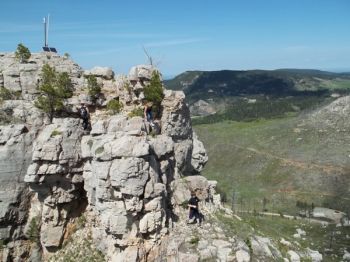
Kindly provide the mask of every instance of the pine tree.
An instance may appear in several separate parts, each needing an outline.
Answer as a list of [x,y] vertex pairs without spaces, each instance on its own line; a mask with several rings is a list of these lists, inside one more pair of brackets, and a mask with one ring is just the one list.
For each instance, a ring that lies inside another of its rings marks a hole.
[[114,99],[110,100],[107,104],[107,108],[112,114],[116,114],[120,112],[122,110],[123,106],[123,105],[119,100]]
[[25,47],[21,42],[19,45],[18,43],[17,49],[15,53],[16,58],[21,62],[19,63],[23,63],[25,62],[31,57],[31,53],[27,47]]
[[73,93],[72,83],[67,73],[57,73],[55,68],[51,67],[47,64],[45,64],[42,69],[42,79],[41,84],[37,87],[40,94],[35,102],[35,106],[47,113],[49,117],[51,123],[55,114],[56,113],[64,108],[64,99],[72,97]]
[[97,82],[97,78],[93,75],[91,75],[87,77],[88,85],[88,93],[91,98],[94,103],[98,97],[101,93],[101,87],[99,83]]
[[144,88],[144,92],[145,100],[149,102],[152,102],[154,110],[158,112],[160,108],[160,106],[164,96],[163,91],[163,86],[161,81],[159,72],[155,71],[154,71],[150,80],[150,83]]

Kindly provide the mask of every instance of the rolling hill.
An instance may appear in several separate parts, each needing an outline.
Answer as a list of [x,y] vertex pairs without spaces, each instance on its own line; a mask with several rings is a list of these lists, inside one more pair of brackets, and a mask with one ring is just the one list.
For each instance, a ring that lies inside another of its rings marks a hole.
[[209,161],[204,171],[205,176],[218,180],[222,191],[231,202],[232,193],[240,204],[261,210],[264,197],[268,202],[268,210],[297,214],[299,209],[296,205],[297,201],[342,210],[350,213],[350,194],[348,189],[350,184],[350,149],[343,145],[350,144],[350,126],[347,120],[349,113],[349,97],[345,96],[350,90],[350,75],[346,73],[340,74],[315,70],[281,69],[272,71],[255,70],[247,71],[220,71],[210,72],[194,71],[186,72],[165,83],[171,88],[184,90],[188,99],[188,103],[193,106],[197,101],[204,101],[216,109],[214,113],[199,117],[193,117],[194,128],[208,151]]
[[176,90],[183,90],[186,94],[187,98],[190,103],[198,99],[215,98],[220,98],[229,96],[266,94],[264,95],[289,95],[312,94],[318,94],[330,92],[336,92],[345,93],[349,92],[350,86],[350,74],[346,73],[335,73],[323,71],[306,69],[279,69],[277,70],[259,70],[237,71],[228,70],[216,71],[188,71],[181,74],[170,80],[165,81],[165,84],[168,88]]

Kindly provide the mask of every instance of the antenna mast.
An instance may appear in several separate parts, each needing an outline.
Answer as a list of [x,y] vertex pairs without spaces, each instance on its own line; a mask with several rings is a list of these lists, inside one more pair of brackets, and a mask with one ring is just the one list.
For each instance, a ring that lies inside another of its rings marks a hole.
[[44,45],[43,50],[46,52],[50,52],[57,53],[57,52],[56,48],[48,46],[49,30],[49,20],[50,16],[48,13],[47,17],[45,17],[43,18],[44,28]]
[[49,29],[49,13],[48,16],[43,18],[44,28],[44,47],[48,47],[48,43]]

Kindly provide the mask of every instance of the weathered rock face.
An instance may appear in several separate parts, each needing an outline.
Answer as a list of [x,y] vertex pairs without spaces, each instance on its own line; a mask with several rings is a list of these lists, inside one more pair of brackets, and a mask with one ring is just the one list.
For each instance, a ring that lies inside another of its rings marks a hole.
[[[34,138],[34,134],[28,131],[28,129],[22,124],[16,125],[0,126],[0,240],[6,242],[11,240],[16,241],[19,245],[23,236],[22,231],[27,219],[27,211],[30,205],[31,195],[27,189],[23,180],[24,177],[31,160],[31,152],[32,142]],[[14,246],[7,250],[9,259],[14,257]],[[26,252],[25,247],[21,251]]]
[[[40,243],[45,253],[54,252],[61,247],[62,242],[69,232],[70,223],[84,212],[91,223],[92,236],[97,247],[112,261],[126,261],[147,260],[147,256],[156,249],[163,237],[171,230],[179,211],[176,206],[189,197],[191,190],[196,190],[202,201],[212,202],[212,197],[215,193],[215,184],[200,176],[186,177],[187,184],[181,183],[185,176],[199,174],[208,159],[203,145],[193,133],[188,109],[185,103],[183,93],[165,90],[165,96],[162,105],[162,117],[158,123],[160,133],[154,136],[147,135],[148,124],[140,117],[129,118],[128,109],[141,105],[143,97],[142,90],[156,69],[148,66],[139,66],[132,69],[129,76],[130,83],[126,77],[116,76],[110,68],[94,68],[83,73],[82,69],[71,61],[55,54],[33,54],[27,64],[19,64],[15,59],[13,54],[0,54],[0,85],[12,90],[21,92],[23,99],[3,101],[1,107],[11,112],[13,118],[25,124],[0,127],[0,197],[0,240],[10,241],[6,250],[8,260],[14,254],[26,253],[25,257],[35,253],[37,249],[20,251],[22,244],[18,241],[16,250],[10,247],[15,239],[29,239],[33,220],[40,229]],[[61,72],[68,72],[75,86],[74,96],[68,101],[68,105],[74,105],[85,99],[86,95],[82,91],[86,84],[85,76],[94,75],[102,85],[104,101],[98,102],[101,107],[108,99],[117,98],[126,106],[125,112],[112,116],[97,111],[91,115],[91,131],[88,135],[82,128],[80,119],[74,118],[54,118],[53,124],[49,124],[45,115],[33,106],[33,102],[40,77],[41,68],[46,62]],[[179,188],[178,193],[173,190]]]
[[90,70],[85,70],[84,72],[84,76],[89,76],[91,75],[104,78],[104,79],[109,80],[113,79],[114,75],[114,73],[112,69],[107,67],[95,67]]
[[[182,100],[183,95],[170,92],[169,94],[174,100],[171,105],[164,104],[163,113],[172,111],[178,114],[173,118],[166,119],[168,126],[176,126],[177,130],[172,130],[169,136],[169,129],[162,129],[159,135],[152,137],[146,135],[143,119],[137,117],[130,118],[120,115],[93,123],[90,135],[82,137],[82,155],[85,159],[84,174],[85,188],[88,198],[89,208],[97,219],[93,235],[102,250],[114,261],[127,257],[131,254],[138,261],[158,244],[160,239],[167,234],[174,215],[173,205],[180,201],[169,201],[170,197],[176,199],[177,190],[171,190],[173,183],[177,185],[182,178],[186,165],[191,165],[193,144],[190,120],[181,117],[182,112],[187,112]],[[181,197],[188,199],[191,191],[197,189],[203,200],[209,200],[209,185],[205,178],[198,176],[192,178],[188,177],[189,185],[182,185]],[[196,157],[199,166],[204,166],[207,157],[202,158]],[[202,149],[197,151],[206,156],[205,152],[202,147]],[[202,182],[196,183],[200,177]]]
[[59,72],[67,72],[72,79],[76,87],[80,84],[77,80],[82,74],[82,69],[71,60],[67,59],[66,57],[62,57],[57,54],[49,53],[36,53],[31,56],[27,63],[18,63],[14,53],[0,53],[0,78],[4,79],[0,83],[0,87],[6,87],[8,90],[21,92],[23,96],[32,97],[30,96],[37,93],[36,87],[40,79],[41,69],[44,64],[48,64],[54,67]]
[[65,118],[67,119],[54,119],[53,124],[47,125],[41,132],[35,141],[33,147],[32,163],[28,169],[24,181],[29,183],[31,189],[37,193],[39,200],[43,205],[41,219],[41,242],[44,247],[50,249],[59,247],[62,242],[63,236],[65,232],[65,227],[70,218],[79,214],[85,208],[86,204],[85,193],[83,189],[83,165],[81,155],[80,142],[83,132],[79,119]]
[[131,81],[140,81],[138,80],[145,81],[143,80],[147,81],[151,79],[153,72],[160,72],[154,66],[150,65],[138,65],[131,68],[128,75],[128,79]]

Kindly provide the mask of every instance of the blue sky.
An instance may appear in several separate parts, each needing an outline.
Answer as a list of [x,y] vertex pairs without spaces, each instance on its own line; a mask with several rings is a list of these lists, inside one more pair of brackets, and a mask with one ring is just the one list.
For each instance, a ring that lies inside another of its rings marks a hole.
[[1,0],[0,33],[0,51],[14,51],[19,42],[23,42],[33,52],[39,52],[43,43],[43,29],[42,18],[50,13],[50,26],[49,45],[56,47],[61,54],[68,52],[75,61],[87,69],[96,65],[113,67],[116,73],[127,73],[130,66],[148,62],[142,48],[144,46],[165,75],[174,75],[187,70],[257,69],[296,68],[310,68],[342,71],[350,71],[350,0],[344,0],[186,0],[168,1],[152,0],[119,1],[41,0],[23,1],[15,0]]

